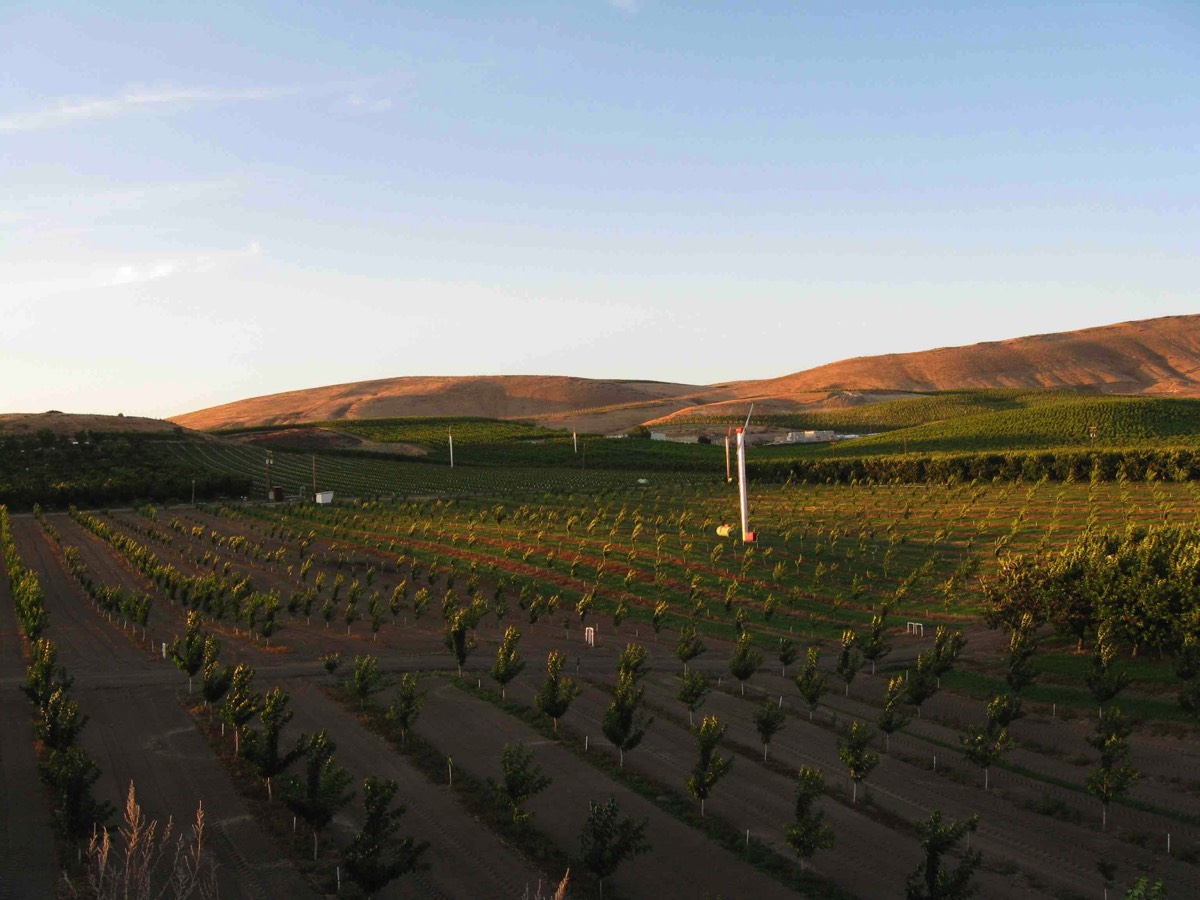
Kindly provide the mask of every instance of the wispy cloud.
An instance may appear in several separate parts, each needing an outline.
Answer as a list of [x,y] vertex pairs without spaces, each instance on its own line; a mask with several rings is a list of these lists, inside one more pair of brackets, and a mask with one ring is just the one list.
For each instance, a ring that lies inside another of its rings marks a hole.
[[392,107],[393,103],[391,99],[385,98],[374,99],[354,92],[346,97],[346,104],[356,112],[367,113],[378,113],[387,111]]
[[296,93],[295,88],[252,88],[229,90],[197,88],[158,87],[130,89],[109,97],[77,99],[61,99],[43,108],[0,116],[0,132],[29,132],[69,126],[76,123],[160,110],[173,111],[201,103],[259,100],[268,99]]

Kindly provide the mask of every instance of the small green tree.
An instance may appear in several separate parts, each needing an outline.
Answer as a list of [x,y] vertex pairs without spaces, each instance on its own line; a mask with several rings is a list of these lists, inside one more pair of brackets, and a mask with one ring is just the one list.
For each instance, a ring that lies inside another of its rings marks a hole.
[[940,679],[951,670],[956,663],[966,642],[961,631],[950,631],[946,626],[938,626],[935,633],[931,659],[932,671],[936,679],[937,688],[940,689]]
[[811,721],[823,695],[828,692],[828,675],[818,669],[820,650],[816,647],[808,647],[805,665],[795,674],[793,681],[809,709]]
[[260,697],[252,688],[254,669],[246,663],[239,663],[234,669],[228,691],[225,695],[219,715],[233,728],[235,740],[235,756],[240,755],[241,738],[249,721],[260,709]]
[[729,664],[730,673],[739,681],[741,695],[744,696],[745,682],[756,673],[761,666],[763,661],[762,654],[753,648],[751,634],[747,631],[743,631],[739,637]]
[[208,709],[224,697],[232,682],[233,666],[219,664],[220,641],[214,636],[210,634],[204,636],[203,664],[201,672],[201,694]]
[[619,819],[619,809],[614,796],[610,796],[605,803],[590,802],[588,817],[581,834],[581,857],[585,867],[598,878],[602,898],[604,879],[610,876],[625,859],[648,852],[651,846],[644,835],[648,826],[648,819],[636,820],[630,817]]
[[1102,803],[1102,828],[1106,829],[1108,808],[1111,801],[1125,795],[1140,777],[1140,772],[1129,763],[1130,753],[1128,741],[1132,726],[1117,707],[1111,707],[1100,715],[1094,734],[1086,739],[1100,754],[1099,767],[1088,774],[1085,784],[1087,791]]
[[946,869],[945,857],[956,848],[966,834],[975,830],[978,825],[978,815],[967,820],[943,823],[941,811],[935,809],[928,820],[916,823],[917,838],[926,857],[906,881],[906,900],[965,900],[975,894],[975,887],[971,884],[974,872],[982,862],[981,854],[974,850],[967,851],[953,870]]
[[694,671],[683,676],[680,689],[676,697],[687,707],[689,714],[689,725],[694,725],[694,714],[707,696],[710,690],[708,679],[700,672]]
[[286,771],[304,753],[304,740],[303,736],[289,749],[283,750],[281,745],[283,729],[295,714],[288,707],[291,697],[277,686],[264,695],[259,718],[262,725],[262,731],[247,731],[245,756],[259,777],[263,779],[267,787],[269,800],[273,800],[273,780]]
[[892,648],[892,644],[887,638],[887,625],[888,607],[884,604],[879,614],[872,617],[870,627],[865,637],[861,642],[861,653],[863,658],[871,663],[871,675],[875,676],[877,662],[887,656]]
[[701,815],[704,816],[706,798],[710,795],[712,789],[731,769],[733,762],[732,756],[721,757],[716,751],[719,744],[726,734],[728,726],[722,725],[716,716],[706,716],[699,727],[695,730],[698,746],[698,759],[686,784],[688,790],[701,804]]
[[334,652],[321,656],[319,660],[328,675],[332,676],[341,665],[341,656],[340,652]]
[[781,637],[779,643],[778,657],[781,664],[781,674],[785,679],[787,667],[793,663],[798,657],[798,651],[792,638]]
[[525,663],[518,650],[518,645],[521,635],[517,628],[510,626],[506,630],[498,649],[496,660],[491,670],[491,676],[501,687],[502,699],[506,699],[506,685],[523,671]]
[[848,629],[843,632],[841,639],[841,647],[836,668],[836,672],[845,684],[845,696],[848,696],[849,687],[862,665],[862,658],[857,649],[858,637],[853,630]]
[[882,708],[876,724],[878,728],[885,736],[885,750],[890,752],[890,736],[908,725],[911,720],[911,715],[907,713],[903,705],[907,695],[907,686],[905,677],[901,675],[889,680],[884,696]]
[[572,679],[561,674],[566,660],[564,655],[556,651],[549,651],[546,668],[547,676],[542,686],[542,690],[534,696],[534,704],[543,714],[552,719],[554,730],[557,731],[557,722],[569,709],[572,702],[581,692],[582,688]]
[[81,713],[78,703],[72,700],[62,686],[56,686],[48,698],[46,703],[36,711],[34,723],[34,737],[50,750],[65,750],[73,745],[88,720],[88,716]]
[[651,623],[655,636],[656,643],[657,642],[661,631],[664,626],[670,607],[666,601],[659,601],[654,607],[651,618]]
[[782,730],[786,722],[786,715],[783,711],[780,704],[767,697],[754,713],[754,722],[763,746],[763,753],[764,763],[767,759],[769,745],[775,734]]
[[405,744],[407,732],[415,722],[425,701],[428,692],[419,689],[419,675],[415,673],[404,673],[401,678],[395,694],[395,698],[386,715],[388,719],[398,724],[401,730],[401,742]]
[[1023,614],[1019,623],[1010,634],[1009,647],[1006,659],[1006,668],[1005,679],[1012,693],[1017,696],[1036,679],[1036,673],[1032,663],[1038,648],[1038,643],[1035,633],[1036,627],[1033,616],[1028,612]]
[[514,744],[505,744],[502,751],[501,766],[504,782],[498,783],[489,778],[487,783],[500,800],[510,808],[514,823],[521,824],[531,819],[533,814],[524,810],[524,804],[549,786],[553,782],[534,761],[533,751],[522,742]]
[[689,663],[704,652],[706,648],[698,635],[695,624],[686,624],[680,631],[676,649],[676,653],[684,667],[684,674],[687,674]]
[[77,841],[92,833],[96,826],[102,826],[113,812],[113,807],[107,802],[98,802],[91,791],[101,773],[97,764],[82,748],[73,746],[58,750],[49,750],[38,763],[41,780],[49,787],[54,797],[54,824],[61,836],[72,841]]
[[856,803],[858,786],[879,763],[881,757],[868,749],[874,734],[870,727],[855,720],[844,737],[838,741],[838,757],[846,767],[853,786],[852,803]]
[[468,611],[460,608],[449,617],[444,641],[457,665],[459,678],[462,676],[462,668],[470,654],[476,648],[476,643],[470,632]]
[[802,766],[798,770],[795,791],[795,812],[794,821],[788,825],[785,831],[786,840],[799,857],[802,870],[808,861],[817,851],[832,847],[836,841],[832,826],[826,823],[824,813],[814,809],[816,800],[824,794],[824,776],[820,770],[812,767]]
[[284,781],[283,798],[286,805],[308,825],[313,834],[313,855],[316,860],[318,853],[318,834],[329,824],[336,812],[352,799],[353,791],[345,791],[353,779],[348,771],[336,765],[333,754],[337,747],[323,728],[310,737],[304,746],[305,771],[303,775],[291,775]]
[[985,791],[989,790],[989,779],[990,767],[1004,756],[1011,745],[1011,739],[1007,729],[990,720],[987,727],[967,726],[966,733],[960,737],[960,747],[965,759],[983,769],[985,777]]
[[636,748],[640,743],[653,719],[645,714],[641,709],[645,689],[638,686],[634,676],[629,673],[622,672],[619,676],[614,699],[606,711],[602,719],[602,730],[606,737],[619,751],[619,764],[622,769],[624,752]]
[[361,830],[347,847],[343,857],[347,874],[368,897],[375,895],[393,880],[405,874],[428,868],[421,858],[429,847],[428,842],[408,837],[402,839],[398,837],[399,821],[406,812],[405,805],[391,806],[398,787],[396,780],[367,777],[363,785],[363,799],[366,816]]
[[386,677],[380,668],[378,658],[370,655],[356,656],[353,662],[353,670],[350,678],[346,683],[346,687],[352,696],[359,701],[361,710],[373,695],[384,689],[387,684]]
[[937,676],[934,670],[934,662],[932,656],[928,654],[919,654],[912,675],[906,678],[906,691],[908,702],[916,708],[918,717],[920,717],[923,704],[938,692],[938,683]]
[[1114,668],[1112,664],[1117,652],[1115,642],[1111,640],[1106,630],[1101,629],[1097,636],[1090,667],[1086,680],[1088,687],[1099,706],[1099,712],[1102,719],[1105,704],[1117,696],[1128,684],[1128,674],[1123,670]]
[[176,666],[189,677],[189,694],[192,694],[193,678],[203,665],[204,641],[200,629],[201,622],[199,612],[189,610],[185,622],[185,631],[182,639],[177,636],[172,642],[168,650],[168,656]]

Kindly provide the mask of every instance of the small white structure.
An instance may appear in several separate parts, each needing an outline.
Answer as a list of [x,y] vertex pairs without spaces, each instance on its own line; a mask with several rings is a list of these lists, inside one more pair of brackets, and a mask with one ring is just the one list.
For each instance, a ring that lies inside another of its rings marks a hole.
[[650,439],[656,441],[667,441],[669,436],[664,432],[651,432]]
[[805,443],[828,442],[835,440],[835,433],[831,430],[808,430],[806,431],[792,431],[787,433],[787,443]]
[[315,494],[317,505],[329,505],[333,503],[334,493],[333,491],[322,491]]

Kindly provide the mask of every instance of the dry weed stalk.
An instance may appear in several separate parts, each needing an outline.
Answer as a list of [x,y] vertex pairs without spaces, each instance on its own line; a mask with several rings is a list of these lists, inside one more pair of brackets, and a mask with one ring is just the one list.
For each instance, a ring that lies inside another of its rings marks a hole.
[[123,825],[118,830],[120,846],[116,846],[108,828],[94,830],[86,849],[85,866],[86,888],[82,890],[68,882],[68,895],[103,900],[207,900],[218,897],[214,863],[204,856],[204,816],[202,804],[198,806],[190,837],[181,834],[173,838],[174,824],[170,817],[161,828],[157,820],[146,819],[136,799],[135,787],[131,781],[125,806]]

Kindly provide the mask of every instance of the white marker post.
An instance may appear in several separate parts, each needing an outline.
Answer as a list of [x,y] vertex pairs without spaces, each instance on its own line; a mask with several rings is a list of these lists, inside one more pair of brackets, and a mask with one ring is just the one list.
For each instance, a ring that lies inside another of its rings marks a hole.
[[451,427],[448,427],[449,461],[450,468],[454,468],[453,443]]

